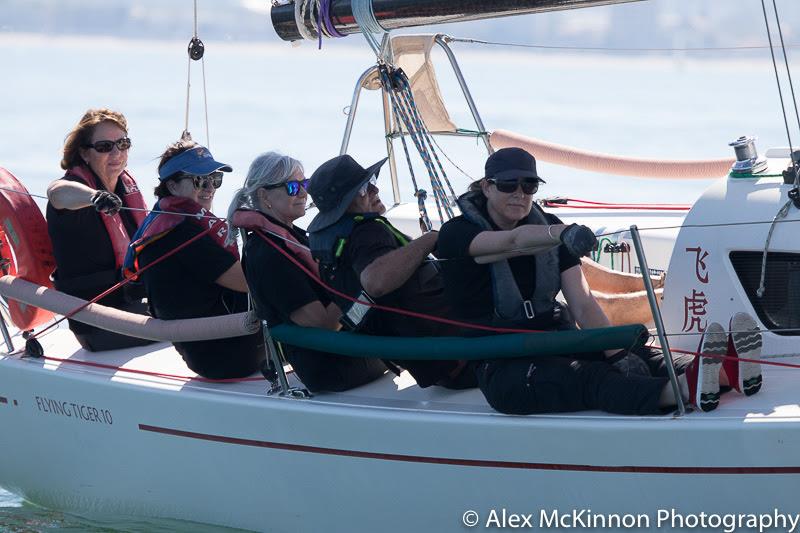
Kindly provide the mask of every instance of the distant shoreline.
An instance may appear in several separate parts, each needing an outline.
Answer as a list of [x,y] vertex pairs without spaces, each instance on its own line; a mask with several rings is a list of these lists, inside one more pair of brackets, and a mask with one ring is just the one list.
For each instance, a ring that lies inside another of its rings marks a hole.
[[[492,57],[499,62],[518,61],[521,57],[544,64],[567,61],[579,65],[585,61],[617,63],[623,61],[635,66],[665,66],[680,63],[714,64],[739,68],[754,66],[764,66],[769,60],[768,49],[740,52],[734,51],[700,54],[693,52],[664,52],[642,53],[637,52],[566,49],[527,48],[491,45],[452,43],[457,55],[465,53]],[[186,40],[119,37],[106,35],[46,34],[26,32],[0,32],[0,46],[50,46],[57,45],[83,47],[100,45],[124,49],[134,45],[140,48],[161,49],[167,47],[186,47]],[[366,44],[356,34],[346,41],[323,41],[322,51],[318,50],[316,42],[304,42],[299,45],[284,42],[264,41],[230,41],[211,39],[204,39],[207,51],[212,51],[216,47],[232,50],[238,49],[247,53],[262,53],[267,55],[292,54],[299,56],[310,56],[325,53],[326,49],[334,49],[338,56],[351,54],[357,58],[370,57]]]

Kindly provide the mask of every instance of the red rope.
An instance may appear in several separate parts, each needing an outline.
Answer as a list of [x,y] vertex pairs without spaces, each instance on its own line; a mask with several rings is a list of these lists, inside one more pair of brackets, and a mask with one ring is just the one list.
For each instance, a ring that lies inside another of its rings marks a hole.
[[376,309],[421,319],[429,320],[450,325],[486,331],[501,333],[541,333],[541,330],[529,330],[525,329],[493,327],[459,321],[378,304],[358,299],[341,292],[330,286],[323,281],[298,260],[270,239],[259,230],[254,231],[265,241],[288,259],[299,268],[315,282],[331,293],[349,301],[369,306]]
[[111,287],[63,316],[35,334],[30,336],[29,339],[35,339],[60,323],[66,319],[70,318],[91,304],[96,302],[123,286],[137,277],[142,272],[157,264],[176,253],[198,239],[207,234],[223,221],[219,219],[207,229],[188,240],[169,252],[158,258],[146,266],[140,269],[133,275],[127,277]]
[[550,208],[587,209],[599,209],[622,210],[664,211],[689,211],[690,207],[677,206],[673,207],[660,205],[634,204],[584,205],[572,205],[556,203],[553,203],[545,201],[544,206]]
[[[798,369],[800,369],[800,364],[785,363],[760,359],[744,358],[736,356],[712,354],[703,353],[671,348],[670,351],[674,353],[680,353],[690,355],[696,357],[700,356],[725,360],[735,360],[774,366]],[[661,347],[657,345],[653,345],[653,348],[661,349]]]
[[623,204],[602,202],[586,200],[571,198],[567,198],[566,201],[587,204],[591,205],[610,206],[618,205],[633,206],[637,206],[641,207],[646,206],[656,206],[671,207],[675,208],[679,207],[687,210],[691,208],[691,204],[670,204],[666,203],[662,204],[641,204],[629,203]]
[[67,359],[45,356],[40,358],[47,360],[105,369],[113,370],[137,374],[159,377],[177,379],[188,381],[193,380],[211,383],[229,383],[255,381],[262,381],[265,379],[261,377],[215,379],[207,378],[200,376],[186,376],[124,368],[118,366],[86,361]]

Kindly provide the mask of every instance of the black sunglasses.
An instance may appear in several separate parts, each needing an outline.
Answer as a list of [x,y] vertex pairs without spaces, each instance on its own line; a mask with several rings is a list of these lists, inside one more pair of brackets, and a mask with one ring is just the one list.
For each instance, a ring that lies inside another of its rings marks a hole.
[[502,193],[512,193],[516,191],[518,187],[522,187],[522,192],[527,195],[534,195],[538,190],[539,180],[532,178],[521,178],[517,180],[503,180],[487,179],[488,182],[495,185],[498,191]]
[[195,189],[199,190],[208,188],[209,185],[215,189],[220,188],[223,180],[223,172],[219,171],[216,171],[205,175],[182,174],[179,178],[179,180],[186,179],[192,179]]
[[285,187],[288,196],[296,196],[300,193],[301,186],[306,192],[310,181],[309,179],[304,179],[299,181],[297,180],[293,180],[282,183],[266,186],[262,188],[267,189],[274,189],[282,187]]
[[99,153],[110,153],[115,145],[119,151],[126,151],[131,147],[132,143],[130,137],[123,137],[114,141],[110,140],[103,140],[97,141],[91,144],[85,144],[83,148],[92,148]]

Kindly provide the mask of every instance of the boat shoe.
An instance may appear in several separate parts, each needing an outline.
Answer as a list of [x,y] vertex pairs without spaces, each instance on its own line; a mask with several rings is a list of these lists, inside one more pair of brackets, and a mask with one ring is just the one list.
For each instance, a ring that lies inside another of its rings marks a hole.
[[762,344],[762,335],[755,320],[748,313],[738,312],[731,318],[729,330],[728,355],[735,355],[736,359],[732,358],[724,360],[723,367],[731,386],[748,396],[755,394],[760,390],[762,383],[762,375],[760,362],[740,360],[738,358],[754,360],[760,359]]
[[725,356],[727,352],[727,337],[724,330],[720,324],[713,322],[708,325],[701,339],[698,355],[687,368],[684,375],[688,386],[689,402],[706,412],[716,409],[719,403],[720,394],[719,377],[722,364],[722,358],[712,356]]

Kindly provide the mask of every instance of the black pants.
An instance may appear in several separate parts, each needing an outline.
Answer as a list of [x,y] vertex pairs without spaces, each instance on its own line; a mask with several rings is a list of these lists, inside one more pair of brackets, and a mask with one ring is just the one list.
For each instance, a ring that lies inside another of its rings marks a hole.
[[[69,326],[79,343],[84,349],[94,352],[126,348],[131,347],[142,346],[154,343],[156,341],[128,336],[116,333],[72,320],[68,320]],[[116,307],[124,311],[146,315],[148,315],[147,305],[140,301],[136,301],[129,303],[117,306]]]
[[283,348],[287,359],[302,382],[311,392],[342,392],[369,383],[383,376],[387,370],[386,365],[378,359],[351,357],[299,348],[283,344]]
[[[637,415],[662,414],[658,402],[662,391],[668,381],[664,359],[660,353],[647,351],[641,354],[654,376],[624,376],[605,361],[602,353],[567,356],[545,356],[526,358],[482,361],[476,368],[478,384],[488,403],[497,411],[509,414],[527,414],[563,412],[597,409],[616,414]],[[675,359],[675,366],[678,374],[682,373],[691,361],[692,356],[683,356]]]

